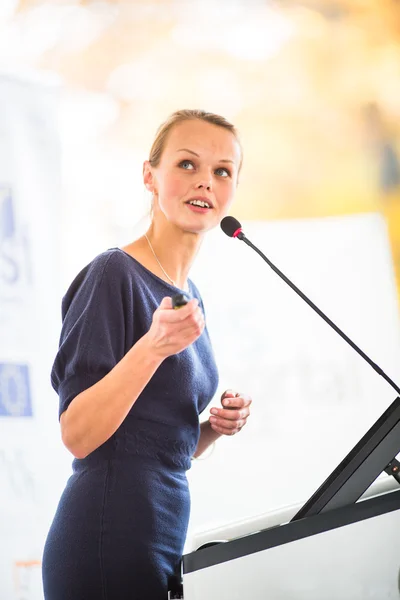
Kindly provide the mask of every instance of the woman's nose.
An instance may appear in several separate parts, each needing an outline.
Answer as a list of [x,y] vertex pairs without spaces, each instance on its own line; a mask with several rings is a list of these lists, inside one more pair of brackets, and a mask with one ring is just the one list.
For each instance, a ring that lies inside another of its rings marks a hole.
[[209,192],[212,188],[212,180],[211,176],[207,175],[203,175],[199,180],[196,185],[197,190],[198,189],[207,189]]
[[211,191],[211,183],[201,182],[196,186],[198,190],[199,189],[205,189],[209,191]]

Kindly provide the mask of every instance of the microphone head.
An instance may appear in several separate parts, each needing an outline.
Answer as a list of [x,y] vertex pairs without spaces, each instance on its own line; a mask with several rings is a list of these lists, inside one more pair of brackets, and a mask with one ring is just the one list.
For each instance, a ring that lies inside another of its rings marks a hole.
[[223,218],[220,224],[221,228],[226,235],[230,237],[237,237],[242,231],[242,227],[239,221],[232,216],[228,216]]

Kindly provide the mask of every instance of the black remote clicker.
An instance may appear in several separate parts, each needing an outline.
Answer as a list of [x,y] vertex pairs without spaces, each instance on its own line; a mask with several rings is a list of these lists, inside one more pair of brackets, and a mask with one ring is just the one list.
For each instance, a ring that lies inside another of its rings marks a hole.
[[180,293],[173,296],[172,297],[172,308],[176,310],[186,305],[189,301],[189,298],[184,294]]

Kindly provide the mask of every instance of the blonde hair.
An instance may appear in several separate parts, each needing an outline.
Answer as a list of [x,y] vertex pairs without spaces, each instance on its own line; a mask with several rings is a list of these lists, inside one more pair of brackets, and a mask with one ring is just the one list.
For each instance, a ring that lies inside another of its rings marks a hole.
[[241,152],[241,158],[239,166],[239,174],[242,164],[243,158],[243,154],[238,132],[233,124],[221,116],[216,114],[197,109],[184,109],[172,113],[169,117],[158,129],[154,141],[150,150],[149,161],[151,166],[156,168],[159,165],[163,151],[165,147],[168,135],[174,126],[179,123],[184,121],[198,119],[223,128],[231,132],[235,137],[239,145]]

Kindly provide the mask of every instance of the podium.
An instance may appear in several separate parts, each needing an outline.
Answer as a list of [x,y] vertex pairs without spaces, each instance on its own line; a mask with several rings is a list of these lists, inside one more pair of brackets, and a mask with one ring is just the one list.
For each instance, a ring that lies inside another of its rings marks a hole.
[[[377,600],[400,598],[400,473],[400,464],[395,457],[400,451],[400,397],[398,397],[383,414],[304,505],[299,508],[289,522],[283,523],[224,541],[223,533],[195,551],[183,556],[175,584],[171,588],[169,597],[187,600]],[[389,489],[382,491],[379,476],[384,471],[392,476]]]
[[183,596],[185,600],[377,600],[400,598],[399,586],[400,556],[400,488],[390,492],[321,514],[294,521],[193,552],[183,557]]

